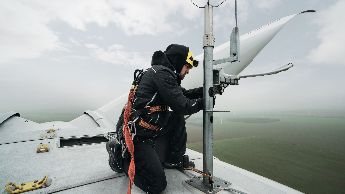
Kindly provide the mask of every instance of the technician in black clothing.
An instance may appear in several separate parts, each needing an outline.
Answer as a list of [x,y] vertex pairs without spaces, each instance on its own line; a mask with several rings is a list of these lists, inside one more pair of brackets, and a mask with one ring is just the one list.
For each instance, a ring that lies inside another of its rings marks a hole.
[[[203,87],[190,90],[186,90],[180,86],[181,82],[188,73],[190,69],[197,66],[198,62],[194,60],[191,52],[188,47],[181,45],[173,44],[168,46],[165,52],[157,51],[153,54],[151,63],[152,67],[146,70],[141,77],[133,102],[131,118],[128,125],[131,130],[134,146],[135,175],[133,183],[146,192],[151,193],[160,193],[165,189],[167,184],[165,175],[162,164],[168,168],[181,168],[194,165],[185,158],[187,136],[184,115],[188,115],[193,114],[203,109]],[[110,150],[113,145],[106,145],[110,156],[109,163],[113,170],[115,164],[121,167],[115,160],[117,159]],[[117,126],[119,142],[123,142],[121,121],[124,119],[120,118]],[[123,168],[124,172],[128,172],[129,158],[123,159]]]

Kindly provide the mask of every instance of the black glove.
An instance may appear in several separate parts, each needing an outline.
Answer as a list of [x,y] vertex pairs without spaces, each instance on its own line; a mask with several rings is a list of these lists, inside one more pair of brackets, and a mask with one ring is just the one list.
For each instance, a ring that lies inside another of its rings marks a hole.
[[217,94],[218,94],[222,95],[223,91],[223,90],[221,85],[214,85],[213,88],[215,96]]
[[209,95],[214,97],[216,94],[220,94],[220,96],[223,92],[222,86],[220,85],[215,85],[212,87],[210,87],[209,91]]

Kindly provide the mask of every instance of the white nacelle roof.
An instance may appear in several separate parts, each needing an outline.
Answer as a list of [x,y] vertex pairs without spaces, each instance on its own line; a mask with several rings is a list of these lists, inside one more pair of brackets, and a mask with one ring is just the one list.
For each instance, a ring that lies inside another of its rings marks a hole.
[[[32,122],[17,116],[12,117],[0,124],[0,159],[1,163],[0,170],[0,186],[1,192],[4,192],[5,184],[11,182],[18,184],[43,178],[46,175],[52,179],[52,183],[49,187],[33,191],[31,193],[49,193],[53,192],[70,193],[126,193],[128,184],[128,178],[122,173],[119,174],[112,171],[108,164],[108,155],[105,148],[105,143],[67,147],[60,147],[60,139],[98,136],[113,130],[95,126],[93,123],[89,128],[84,126],[88,123],[92,123],[93,118],[84,113],[76,123],[83,127],[79,127],[70,122],[52,122],[40,124]],[[231,187],[246,193],[300,193],[298,191],[266,178],[221,161],[215,157],[214,162],[214,176],[232,183]],[[198,174],[190,171],[181,172],[177,170],[170,170],[165,170],[167,178],[168,185],[164,193],[201,193],[186,183],[185,181]],[[198,169],[202,169],[202,154],[188,149],[187,153]],[[45,153],[36,153],[37,146],[41,143],[49,145],[50,151]],[[52,128],[55,129],[54,135],[47,136],[47,131]],[[140,189],[134,186],[133,193],[143,193]],[[6,128],[16,129],[16,126],[21,127],[9,132]],[[223,191],[219,193],[228,193],[228,191]]]

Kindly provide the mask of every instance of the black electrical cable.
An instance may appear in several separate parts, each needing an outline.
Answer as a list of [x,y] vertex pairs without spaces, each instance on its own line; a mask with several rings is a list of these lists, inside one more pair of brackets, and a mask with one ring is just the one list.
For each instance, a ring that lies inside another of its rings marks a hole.
[[201,6],[203,7],[199,6],[192,1],[194,0],[191,0],[191,3],[198,8],[205,8],[205,6]]
[[222,2],[215,6],[211,5],[214,7],[219,7],[220,6],[228,0],[223,0]]
[[[205,6],[200,6],[193,2],[193,0],[191,0],[191,3],[198,8],[205,8]],[[213,5],[210,6],[214,7],[219,7],[220,6],[228,0],[223,0],[222,2],[215,6]],[[209,1],[206,3],[209,4]]]

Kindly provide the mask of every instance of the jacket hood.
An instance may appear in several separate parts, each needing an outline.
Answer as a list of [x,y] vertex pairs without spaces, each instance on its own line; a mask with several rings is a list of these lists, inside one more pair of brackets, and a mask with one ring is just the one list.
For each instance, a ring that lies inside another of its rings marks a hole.
[[151,64],[151,66],[157,65],[161,65],[166,67],[170,69],[174,72],[176,73],[176,70],[173,65],[172,65],[167,57],[163,51],[159,50],[160,51],[155,51],[152,57]]
[[167,47],[165,52],[164,52],[167,57],[169,61],[174,67],[177,73],[180,73],[183,67],[187,62],[186,60],[188,55],[189,49],[190,48],[183,45],[176,44],[172,44]]

